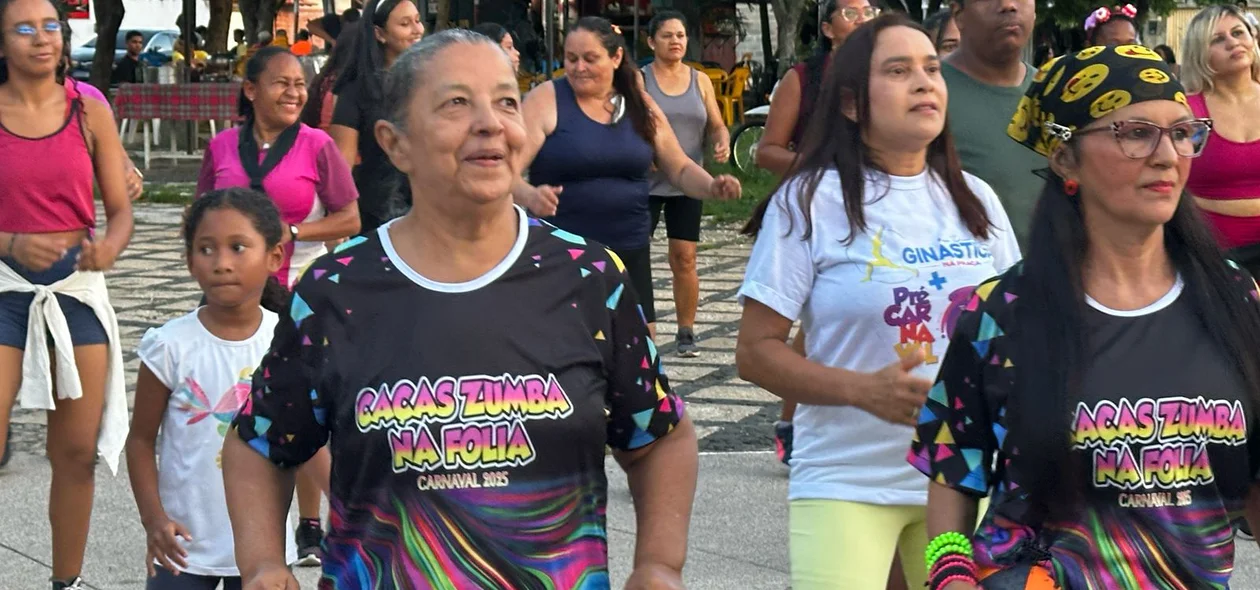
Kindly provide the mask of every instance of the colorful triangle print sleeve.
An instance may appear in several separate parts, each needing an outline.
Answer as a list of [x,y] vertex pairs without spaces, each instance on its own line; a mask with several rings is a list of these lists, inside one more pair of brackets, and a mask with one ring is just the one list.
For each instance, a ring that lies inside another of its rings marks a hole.
[[614,449],[626,451],[642,448],[670,432],[681,419],[684,409],[683,401],[670,391],[666,378],[660,372],[660,361],[656,347],[650,338],[642,308],[630,285],[622,261],[610,250],[604,250],[618,271],[605,273],[609,294],[606,303],[611,320],[611,335],[595,334],[596,341],[603,342],[611,336],[611,342],[603,347],[610,348],[609,383],[606,402],[609,415],[607,444]]
[[234,420],[234,424],[241,438],[254,450],[282,467],[294,467],[305,462],[327,443],[329,434],[325,419],[327,412],[318,389],[317,376],[326,361],[327,341],[319,326],[321,318],[307,301],[319,301],[317,281],[302,279],[294,289],[288,314],[281,314],[269,351],[255,371],[250,395]]
[[937,483],[977,496],[987,496],[990,484],[992,459],[1000,444],[996,437],[1001,436],[1002,427],[991,421],[984,389],[986,368],[995,363],[1000,367],[1004,364],[994,349],[994,341],[1003,337],[986,303],[998,283],[998,279],[992,279],[977,287],[960,318],[941,365],[938,376],[919,415],[908,458],[912,465]]

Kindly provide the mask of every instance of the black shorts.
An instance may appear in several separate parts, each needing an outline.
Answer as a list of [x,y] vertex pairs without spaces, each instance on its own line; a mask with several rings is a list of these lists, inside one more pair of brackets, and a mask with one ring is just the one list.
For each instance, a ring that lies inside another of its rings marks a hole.
[[632,249],[613,249],[625,266],[632,287],[638,297],[645,318],[648,323],[652,323],[656,321],[651,263],[651,245],[640,248]]
[[658,226],[663,208],[664,210],[667,238],[692,242],[698,242],[700,237],[700,230],[703,211],[703,201],[685,196],[660,196],[652,195],[650,199],[650,207],[652,218],[652,233]]

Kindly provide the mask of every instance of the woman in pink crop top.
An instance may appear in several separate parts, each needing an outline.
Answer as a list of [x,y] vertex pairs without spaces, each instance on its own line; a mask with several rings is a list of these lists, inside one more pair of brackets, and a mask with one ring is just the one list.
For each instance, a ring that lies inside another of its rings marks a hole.
[[[327,253],[325,242],[342,240],[359,232],[358,194],[348,165],[327,133],[299,122],[299,116],[308,100],[303,70],[297,59],[284,48],[270,47],[259,50],[247,63],[239,107],[245,124],[217,135],[208,146],[197,185],[197,194],[230,187],[252,187],[268,195],[275,203],[285,226],[284,261],[276,277],[286,289],[292,288],[310,262]],[[298,470],[297,493],[301,523],[297,532],[299,564],[311,566],[320,564],[318,553],[321,538],[319,469],[303,467]]]
[[[1260,58],[1256,41],[1241,12],[1234,5],[1219,5],[1206,8],[1197,14],[1188,26],[1184,45],[1185,57],[1182,70],[1182,80],[1190,94],[1188,101],[1195,116],[1214,120],[1213,130],[1201,156],[1194,161],[1186,188],[1194,197],[1204,217],[1214,229],[1223,248],[1236,249],[1260,245],[1260,167],[1255,164],[1260,158]],[[1260,258],[1253,260],[1249,251],[1234,252],[1236,258],[1251,270],[1260,270]]]
[[[62,84],[63,27],[56,8],[49,0],[11,0],[0,4],[0,42],[5,58],[0,64],[0,212],[0,314],[0,453],[7,461],[10,411],[22,382],[34,284],[48,286],[70,279],[92,293],[76,292],[73,298],[53,287],[71,341],[77,375],[59,375],[79,382],[81,397],[54,400],[55,410],[48,412],[47,455],[53,468],[49,512],[52,521],[52,588],[78,588],[93,501],[95,461],[109,387],[109,366],[120,342],[109,342],[118,329],[98,278],[80,273],[108,270],[128,243],[134,227],[124,171],[119,164],[124,155],[113,118],[104,104],[83,99],[74,87]],[[99,185],[109,231],[97,232],[93,184]],[[55,394],[68,394],[46,374],[41,379],[53,383]],[[58,339],[55,344],[59,349],[67,344]]]

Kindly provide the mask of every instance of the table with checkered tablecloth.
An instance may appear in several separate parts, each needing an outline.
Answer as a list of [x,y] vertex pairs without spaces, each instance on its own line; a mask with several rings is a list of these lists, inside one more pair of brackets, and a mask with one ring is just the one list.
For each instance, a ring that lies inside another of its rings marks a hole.
[[[143,129],[144,139],[144,165],[147,170],[150,160],[150,133],[153,121],[189,121],[193,122],[210,121],[213,135],[216,122],[238,120],[237,103],[241,87],[239,83],[194,83],[160,84],[120,84],[115,94],[113,104],[116,116],[121,122],[120,133],[126,133],[129,124],[138,122]],[[172,150],[167,156],[172,158],[185,157],[177,153],[172,135]],[[152,143],[158,142],[155,132]]]

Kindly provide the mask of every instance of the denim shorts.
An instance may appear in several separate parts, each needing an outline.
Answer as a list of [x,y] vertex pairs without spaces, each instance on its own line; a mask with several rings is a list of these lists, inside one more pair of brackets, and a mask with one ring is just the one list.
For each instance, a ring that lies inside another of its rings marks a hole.
[[[21,349],[25,349],[30,306],[34,298],[34,293],[7,292],[0,294],[0,345]],[[78,300],[62,294],[55,294],[68,325],[73,346],[82,346],[108,343],[107,333],[91,308]],[[71,275],[76,269],[79,246],[67,252],[66,256],[47,270],[40,272],[30,271],[11,258],[0,257],[1,261],[32,284],[50,285]]]

